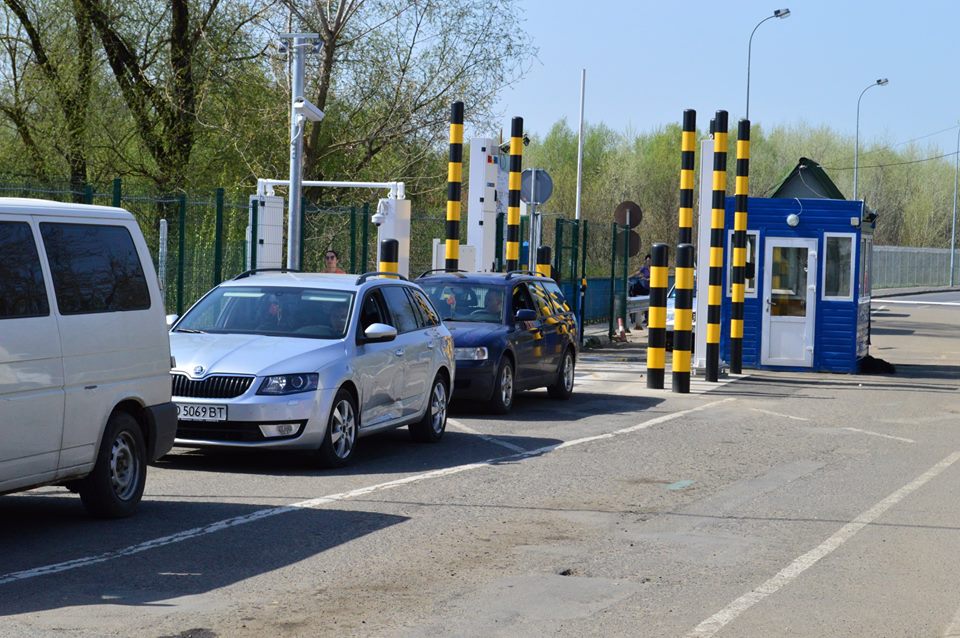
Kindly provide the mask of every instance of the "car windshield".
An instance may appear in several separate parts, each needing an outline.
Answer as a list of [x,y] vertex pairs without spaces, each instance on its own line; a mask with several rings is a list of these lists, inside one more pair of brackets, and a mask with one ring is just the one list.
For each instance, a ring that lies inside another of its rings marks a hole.
[[504,310],[504,286],[476,284],[463,282],[426,282],[420,281],[421,285],[438,310],[443,321],[488,322],[502,323]]
[[346,335],[354,294],[346,291],[291,287],[223,286],[214,290],[188,311],[173,331],[228,334],[251,334],[322,339],[341,339]]

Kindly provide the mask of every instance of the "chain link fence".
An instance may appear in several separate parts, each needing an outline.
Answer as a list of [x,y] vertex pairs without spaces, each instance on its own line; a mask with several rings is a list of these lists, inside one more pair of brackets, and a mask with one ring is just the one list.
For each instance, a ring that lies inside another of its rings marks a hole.
[[[894,288],[906,288],[922,286],[948,286],[950,282],[950,249],[942,249],[887,246],[873,246],[873,289]],[[960,259],[954,258],[954,283],[960,282]]]

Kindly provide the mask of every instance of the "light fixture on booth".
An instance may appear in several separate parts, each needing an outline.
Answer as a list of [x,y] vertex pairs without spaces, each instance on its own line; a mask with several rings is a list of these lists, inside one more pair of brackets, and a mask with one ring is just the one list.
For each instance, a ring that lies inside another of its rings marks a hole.
[[791,213],[787,215],[786,220],[787,225],[792,228],[798,226],[800,222],[800,215],[803,211],[802,201],[798,198],[795,199],[800,207],[800,211],[797,213]]

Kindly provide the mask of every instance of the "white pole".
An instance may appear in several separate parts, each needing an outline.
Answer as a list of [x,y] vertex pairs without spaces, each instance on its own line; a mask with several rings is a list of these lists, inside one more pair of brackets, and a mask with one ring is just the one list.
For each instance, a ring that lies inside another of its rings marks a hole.
[[957,145],[957,152],[955,160],[956,169],[955,170],[955,184],[953,198],[952,230],[951,235],[950,268],[949,284],[952,288],[955,284],[955,263],[956,241],[957,208],[958,186],[958,178],[960,178],[960,130],[958,130]]
[[158,277],[161,291],[165,291],[166,287],[166,265],[168,253],[168,223],[166,219],[161,219],[159,227],[158,273]]
[[584,108],[585,86],[586,70],[582,68],[581,75],[580,102],[579,121],[578,147],[577,164],[577,176],[575,206],[575,219],[580,221],[581,215],[582,172],[584,137]]
[[290,162],[289,182],[290,186],[288,200],[287,268],[296,270],[300,268],[301,223],[302,167],[303,134],[306,120],[298,111],[294,103],[303,98],[306,48],[309,41],[303,37],[297,36],[292,39],[290,46],[293,57],[293,65],[291,77]]

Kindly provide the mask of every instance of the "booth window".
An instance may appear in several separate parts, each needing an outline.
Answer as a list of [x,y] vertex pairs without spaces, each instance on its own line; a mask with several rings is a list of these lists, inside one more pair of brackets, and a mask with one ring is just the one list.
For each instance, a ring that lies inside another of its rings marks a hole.
[[853,255],[855,234],[824,233],[824,242],[822,296],[824,300],[844,300],[849,301],[853,299],[853,286],[854,280]]
[[862,299],[871,297],[872,291],[871,273],[872,265],[872,255],[873,237],[865,235],[861,237],[859,263],[859,297]]
[[[756,298],[757,294],[756,279],[756,259],[759,231],[747,231],[746,254],[746,274],[744,292],[744,298]],[[726,290],[727,297],[732,297],[732,269],[733,263],[732,259],[733,249],[733,231],[728,231],[728,244],[729,250],[726,250],[726,279],[727,283]]]

